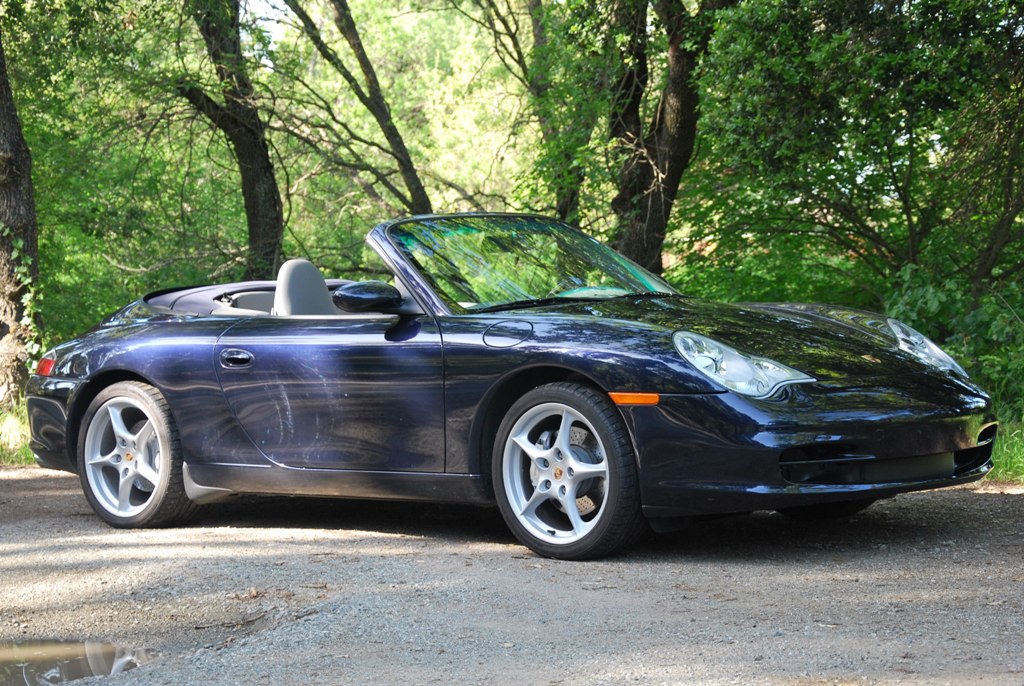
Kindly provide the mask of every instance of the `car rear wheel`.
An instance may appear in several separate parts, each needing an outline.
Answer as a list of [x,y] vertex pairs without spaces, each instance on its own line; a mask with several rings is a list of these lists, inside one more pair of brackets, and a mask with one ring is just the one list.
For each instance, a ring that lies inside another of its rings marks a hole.
[[795,519],[805,521],[840,519],[852,516],[862,511],[875,502],[873,498],[835,502],[785,508],[777,510],[782,515]]
[[78,440],[79,475],[86,498],[96,513],[109,524],[122,528],[155,527],[180,522],[197,507],[187,498],[183,483],[181,449],[177,431],[166,400],[154,387],[138,382],[119,382],[100,392],[87,408]]
[[492,477],[499,509],[516,538],[539,555],[561,559],[586,559],[612,554],[634,542],[647,526],[641,511],[634,453],[625,427],[617,410],[605,394],[579,384],[558,383],[541,386],[527,393],[510,408],[500,427],[492,458]]

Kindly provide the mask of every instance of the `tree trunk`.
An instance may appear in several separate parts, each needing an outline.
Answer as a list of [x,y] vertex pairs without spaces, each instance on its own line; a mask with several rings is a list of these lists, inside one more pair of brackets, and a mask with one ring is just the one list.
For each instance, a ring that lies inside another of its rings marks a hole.
[[31,157],[17,115],[0,34],[0,337],[0,409],[10,411],[22,396],[28,373],[28,347],[32,338],[32,327],[24,324],[26,315],[25,298],[38,273],[36,216],[31,174]]
[[611,136],[625,153],[619,174],[618,191],[611,204],[619,221],[612,243],[617,250],[655,273],[662,272],[661,253],[671,212],[683,174],[691,162],[695,146],[698,117],[698,95],[694,79],[701,58],[707,51],[713,22],[704,15],[732,2],[705,2],[696,15],[691,15],[681,0],[659,0],[653,4],[668,37],[667,74],[657,108],[645,133],[640,112],[647,83],[647,2],[633,1],[622,3],[613,20],[630,36],[622,51],[623,73],[616,87],[611,116]]
[[179,84],[177,91],[229,139],[239,167],[244,205],[248,227],[248,252],[246,262],[246,278],[274,278],[279,262],[283,235],[283,207],[267,140],[265,123],[261,119],[254,101],[254,89],[246,71],[241,51],[239,9],[239,0],[189,0],[190,10],[202,36],[221,85],[223,104],[218,103],[195,84]]

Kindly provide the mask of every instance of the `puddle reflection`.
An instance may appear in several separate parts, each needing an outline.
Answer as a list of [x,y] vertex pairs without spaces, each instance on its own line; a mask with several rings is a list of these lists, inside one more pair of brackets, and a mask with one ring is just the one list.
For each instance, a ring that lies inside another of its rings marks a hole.
[[49,641],[26,641],[22,642],[0,642],[0,686],[41,686],[64,683],[92,676],[105,676],[128,671],[156,657],[157,653],[151,650],[127,648],[97,641],[71,642]]

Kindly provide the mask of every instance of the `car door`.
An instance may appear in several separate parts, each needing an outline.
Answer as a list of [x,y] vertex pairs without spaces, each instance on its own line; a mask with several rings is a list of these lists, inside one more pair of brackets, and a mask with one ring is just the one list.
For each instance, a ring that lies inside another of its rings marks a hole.
[[223,392],[237,420],[254,444],[271,460],[288,467],[393,471],[444,472],[443,366],[440,333],[429,316],[355,315],[341,317],[256,317],[243,319],[218,339],[214,361]]

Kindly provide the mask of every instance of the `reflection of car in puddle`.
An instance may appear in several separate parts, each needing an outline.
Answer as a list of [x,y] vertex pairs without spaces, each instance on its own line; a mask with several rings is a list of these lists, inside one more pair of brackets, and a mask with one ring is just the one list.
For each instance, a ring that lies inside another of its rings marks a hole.
[[157,653],[151,650],[127,648],[97,641],[71,642],[49,641],[28,641],[24,642],[0,642],[0,686],[38,686],[64,683],[92,676],[104,676],[118,674],[132,669],[156,657]]

